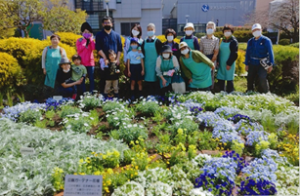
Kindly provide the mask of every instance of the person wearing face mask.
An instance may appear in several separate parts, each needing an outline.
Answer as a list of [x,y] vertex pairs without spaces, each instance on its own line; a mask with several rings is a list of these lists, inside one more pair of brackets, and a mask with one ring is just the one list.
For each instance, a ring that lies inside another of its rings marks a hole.
[[42,55],[42,65],[43,73],[46,75],[44,84],[45,86],[43,91],[44,97],[44,98],[48,98],[48,97],[53,95],[54,91],[56,78],[57,72],[61,58],[66,56],[66,51],[58,45],[60,41],[60,37],[58,35],[54,34],[50,36],[51,44],[51,46],[48,46],[43,50]]
[[[95,50],[95,43],[93,37],[93,31],[89,23],[86,22],[82,24],[81,29],[82,35],[83,37],[78,39],[76,43],[77,52],[78,54],[81,58],[81,64],[85,66],[88,73],[89,80],[90,86],[89,92],[93,94],[94,86],[94,66],[95,66],[93,50]],[[83,89],[82,90],[84,93],[86,90],[85,85],[82,85]],[[84,77],[83,83],[85,83],[85,79]]]
[[178,60],[180,57],[180,55],[179,44],[174,41],[174,39],[175,39],[177,35],[175,31],[172,29],[167,29],[165,33],[165,38],[168,40],[162,44],[167,45],[169,45],[171,47],[173,55],[175,55]]
[[[252,33],[254,37],[249,40],[247,46],[245,63],[246,67],[246,71],[248,71],[247,82],[247,91],[254,91],[254,84],[257,78],[259,83],[258,86],[258,91],[261,93],[265,93],[269,92],[269,86],[267,78],[267,74],[271,72],[273,68],[274,64],[274,56],[272,47],[272,43],[270,39],[262,35],[262,28],[260,24],[257,23],[252,26]],[[266,66],[260,62],[264,59],[267,59],[268,65]]]
[[186,42],[188,44],[189,48],[193,50],[197,50],[200,51],[200,47],[199,44],[198,39],[197,37],[193,35],[194,30],[195,31],[193,23],[187,23],[184,28],[185,34],[185,36],[181,38],[180,42]]
[[[218,38],[214,36],[215,28],[216,30],[216,25],[214,22],[210,21],[209,21],[206,26],[206,36],[201,37],[200,42],[200,51],[204,54],[216,65],[216,62],[219,51],[219,40]],[[211,90],[215,89],[214,88],[214,71],[213,69],[211,73],[212,79],[212,83]]]
[[108,52],[109,50],[113,50],[117,55],[116,56],[116,62],[119,67],[120,63],[120,58],[122,50],[122,44],[120,35],[112,29],[113,25],[112,18],[108,16],[105,16],[102,20],[102,22],[103,30],[97,33],[96,38],[96,50],[97,50],[99,55],[100,55],[100,84],[99,83],[100,89],[100,93],[104,95],[105,80],[106,82],[104,71],[104,69],[107,65],[109,61],[108,60]]
[[144,78],[145,84],[145,89],[147,93],[147,95],[158,95],[158,89],[159,89],[155,70],[156,66],[156,60],[161,51],[162,45],[163,45],[161,41],[155,37],[155,24],[151,23],[147,25],[147,34],[148,36],[142,44],[141,49],[142,47],[142,52],[145,58],[144,64],[145,68],[145,74]]
[[[139,45],[141,45],[143,43],[142,34],[142,29],[140,25],[138,24],[134,24],[136,25],[132,26],[131,31],[131,35],[125,40],[124,49],[124,62],[126,66],[127,60],[127,55],[131,50],[130,43],[131,45],[131,39],[133,38],[137,38],[138,40]],[[140,46],[138,49],[139,50],[141,50]]]
[[173,55],[173,52],[170,46],[168,45],[164,45],[162,48],[162,54],[159,56],[158,57],[156,61],[156,71],[158,78],[159,76],[160,88],[160,95],[165,98],[166,93],[170,92],[172,91],[171,80],[174,73],[179,70],[179,64],[177,59],[175,55]]
[[[230,25],[224,25],[223,32],[224,36],[221,40],[219,55],[219,64],[217,76],[218,82],[219,87],[221,91],[226,91],[229,93],[233,91],[234,91],[234,87],[233,83],[235,70],[235,62],[238,56],[238,42],[234,36],[232,35],[234,31],[233,27]],[[227,81],[227,87],[225,87],[225,81]]]
[[181,42],[179,45],[179,48],[181,52],[180,63],[181,68],[183,75],[187,80],[188,82],[188,86],[190,91],[210,91],[210,88],[212,84],[211,71],[211,69],[215,70],[214,64],[211,60],[202,53],[199,51],[195,50],[191,50],[185,42]]
[[58,85],[57,86],[57,92],[61,95],[65,97],[72,97],[75,101],[77,94],[77,89],[76,85],[80,85],[83,81],[83,78],[81,78],[77,81],[74,81],[71,79],[72,77],[71,63],[67,57],[63,57],[60,62],[59,64],[60,68],[57,72],[57,75],[56,80]]

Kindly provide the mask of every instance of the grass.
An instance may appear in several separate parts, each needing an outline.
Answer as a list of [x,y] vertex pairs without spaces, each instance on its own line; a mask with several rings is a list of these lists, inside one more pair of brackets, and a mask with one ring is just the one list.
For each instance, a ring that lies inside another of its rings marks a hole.
[[247,88],[247,81],[246,77],[235,77],[234,80],[234,85],[235,91],[240,92],[244,92],[242,93],[246,92]]

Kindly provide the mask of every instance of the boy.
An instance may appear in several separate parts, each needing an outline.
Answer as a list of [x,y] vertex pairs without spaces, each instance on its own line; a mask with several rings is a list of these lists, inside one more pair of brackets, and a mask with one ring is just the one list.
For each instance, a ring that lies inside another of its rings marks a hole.
[[[76,81],[80,80],[80,79],[84,80],[86,76],[87,72],[86,67],[82,65],[81,64],[81,57],[78,55],[73,55],[72,58],[72,60],[74,64],[72,66],[72,76],[71,80]],[[81,83],[83,84],[77,86],[78,92],[79,90],[78,95],[79,95],[83,94],[86,88],[85,87],[85,83]]]
[[126,59],[127,59],[128,69],[128,76],[130,77],[131,83],[131,101],[134,101],[135,97],[134,93],[135,89],[135,84],[137,81],[139,90],[138,96],[139,98],[142,94],[142,82],[144,74],[144,63],[143,59],[144,57],[143,53],[142,53],[137,50],[139,46],[138,39],[136,38],[132,38],[130,44],[132,50],[128,53]]
[[111,86],[113,86],[114,92],[114,97],[117,98],[119,97],[118,92],[118,86],[119,74],[120,72],[119,67],[117,64],[117,59],[116,61],[117,56],[113,49],[108,51],[108,55],[109,61],[108,66],[105,66],[104,71],[105,78],[105,82],[104,97],[107,98],[111,88]]

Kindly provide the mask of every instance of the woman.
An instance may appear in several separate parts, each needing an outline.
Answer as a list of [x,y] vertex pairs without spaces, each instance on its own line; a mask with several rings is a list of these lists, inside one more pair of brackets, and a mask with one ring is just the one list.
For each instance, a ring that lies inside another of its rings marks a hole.
[[194,30],[195,31],[193,23],[187,23],[184,28],[185,36],[181,38],[180,42],[186,42],[189,48],[193,50],[197,50],[200,51],[200,47],[199,44],[198,39],[197,37],[193,35]]
[[179,64],[177,59],[176,56],[173,55],[173,52],[170,46],[168,45],[166,45],[162,47],[162,52],[160,56],[159,55],[156,61],[156,71],[158,78],[159,76],[160,84],[160,95],[163,97],[165,97],[166,93],[172,91],[171,80],[172,77],[175,72],[179,70]]
[[142,44],[142,51],[145,58],[144,59],[144,63],[145,73],[144,77],[145,85],[145,89],[147,93],[147,95],[157,95],[158,93],[159,87],[157,82],[157,78],[155,70],[156,66],[156,60],[160,53],[163,44],[160,40],[156,38],[155,33],[155,24],[151,23],[147,25],[147,33],[148,37],[146,39]]
[[162,44],[167,45],[169,45],[171,47],[173,55],[175,55],[178,60],[180,57],[180,55],[179,44],[175,42],[174,41],[174,40],[176,37],[177,36],[175,31],[172,29],[167,29],[165,33],[165,38],[168,40]]
[[189,84],[188,87],[189,87],[191,91],[209,91],[212,84],[211,71],[212,68],[214,71],[214,63],[202,53],[196,50],[192,50],[189,48],[187,43],[183,42],[179,43],[179,48],[181,52],[180,63],[182,72],[187,79]]
[[[234,36],[232,35],[234,31],[233,27],[230,25],[225,25],[223,29],[223,33],[225,37],[221,40],[219,55],[219,66],[217,76],[219,87],[221,91],[223,91],[227,90],[228,93],[234,91],[234,87],[233,82],[235,70],[235,62],[238,56],[237,51],[238,53],[238,42]],[[225,81],[227,81],[227,87],[225,87]]]
[[[90,93],[93,93],[94,87],[95,86],[94,81],[94,68],[95,64],[94,59],[93,50],[95,50],[95,43],[93,39],[93,32],[91,26],[86,22],[82,24],[81,29],[82,35],[83,37],[78,39],[76,43],[77,52],[78,54],[81,58],[81,64],[85,66],[87,70],[88,75],[90,84],[90,90],[89,88]],[[86,91],[85,86],[86,85],[81,86],[83,87],[82,91],[84,92]],[[83,83],[85,83],[85,79],[84,78]]]
[[58,35],[54,34],[50,36],[51,44],[51,46],[47,46],[43,51],[42,56],[42,65],[43,73],[46,75],[44,85],[46,86],[45,93],[45,97],[47,97],[51,96],[51,92],[50,94],[49,92],[54,90],[57,72],[58,70],[60,61],[62,57],[66,57],[66,51],[62,48],[58,46],[59,42],[60,42],[60,38]]
[[[131,50],[130,43],[131,45],[131,39],[133,38],[137,38],[138,40],[139,45],[141,45],[143,43],[143,39],[141,38],[142,36],[142,29],[140,25],[138,24],[134,24],[136,25],[132,26],[131,31],[131,35],[125,40],[124,49],[124,62],[126,66],[127,60],[127,55]],[[140,46],[138,49],[139,50],[141,50]]]

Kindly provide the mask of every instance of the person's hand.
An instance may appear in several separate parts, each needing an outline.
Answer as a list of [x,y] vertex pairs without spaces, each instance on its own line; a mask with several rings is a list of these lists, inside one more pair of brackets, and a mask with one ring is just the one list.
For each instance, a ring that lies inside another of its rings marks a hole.
[[231,68],[231,66],[227,65],[226,68],[226,70],[230,70]]
[[267,69],[267,73],[271,73],[272,69],[273,71],[273,66],[269,66],[268,71]]
[[144,76],[144,70],[142,70],[141,73],[142,76]]
[[46,74],[46,69],[44,67],[43,72],[45,76]]
[[248,71],[249,70],[249,66],[247,65],[246,64],[245,70]]
[[128,71],[128,76],[131,77],[131,73],[132,72]]
[[215,66],[214,66],[210,69],[214,70],[215,68]]
[[162,80],[162,84],[165,88],[167,82],[163,77]]
[[106,58],[104,61],[106,66],[107,64],[108,66],[109,62]]
[[189,84],[192,83],[192,79],[191,78],[188,82]]
[[83,79],[82,77],[80,80],[76,81],[76,84],[79,85],[82,83]]
[[120,59],[117,59],[117,65],[120,65]]

